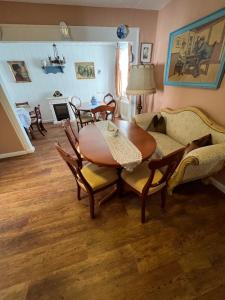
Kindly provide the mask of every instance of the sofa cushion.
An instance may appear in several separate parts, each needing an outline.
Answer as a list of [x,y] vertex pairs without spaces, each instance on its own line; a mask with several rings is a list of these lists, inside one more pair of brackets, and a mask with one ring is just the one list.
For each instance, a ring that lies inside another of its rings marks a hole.
[[152,119],[155,115],[155,113],[147,112],[149,113],[144,113],[136,115],[135,114],[134,120],[136,124],[144,130],[148,130],[147,129]]
[[166,134],[166,123],[164,117],[162,116],[155,115],[149,125],[147,129],[147,131],[158,132],[165,134]]
[[212,138],[211,134],[209,134],[193,141],[189,144],[186,147],[185,153],[187,154],[188,153],[193,150],[198,148],[207,146],[212,145]]
[[160,157],[162,157],[171,153],[183,147],[184,147],[184,145],[174,140],[170,137],[169,136],[158,132],[154,132],[148,131],[148,133],[154,137],[156,141],[157,145],[156,154]]

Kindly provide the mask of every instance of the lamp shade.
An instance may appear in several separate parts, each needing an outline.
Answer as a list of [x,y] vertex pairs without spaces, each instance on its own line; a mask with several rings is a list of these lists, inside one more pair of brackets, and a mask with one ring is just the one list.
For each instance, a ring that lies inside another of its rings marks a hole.
[[148,65],[144,65],[138,64],[140,65],[133,65],[130,71],[129,77],[128,80],[127,94],[132,95],[145,95],[152,94],[156,92],[156,86],[154,76],[154,65],[152,64]]

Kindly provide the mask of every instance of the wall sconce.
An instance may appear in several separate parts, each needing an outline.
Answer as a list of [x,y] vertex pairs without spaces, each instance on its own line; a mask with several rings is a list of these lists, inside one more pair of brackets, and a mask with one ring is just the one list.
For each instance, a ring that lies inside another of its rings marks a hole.
[[56,45],[57,44],[53,44],[53,48],[54,56],[52,59],[50,55],[48,58],[48,60],[42,60],[42,68],[46,74],[50,73],[54,73],[55,74],[59,72],[63,73],[64,72],[63,70],[65,66],[66,61],[64,56],[63,55],[60,59]]

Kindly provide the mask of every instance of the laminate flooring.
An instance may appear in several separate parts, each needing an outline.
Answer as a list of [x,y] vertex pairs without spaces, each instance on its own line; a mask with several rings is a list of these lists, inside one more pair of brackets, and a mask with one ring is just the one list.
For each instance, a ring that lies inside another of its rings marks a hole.
[[[61,126],[47,125],[48,132],[45,138],[36,133],[35,153],[24,156],[0,160],[0,300],[9,300],[119,300],[128,299],[159,300],[191,299],[206,300],[210,299],[221,300],[225,299],[225,195],[210,185],[204,185],[198,181],[178,187],[172,197],[168,197],[166,214],[161,214],[158,195],[153,196],[147,205],[147,223],[140,224],[140,203],[135,195],[127,191],[122,198],[116,196],[96,209],[96,219],[90,220],[87,198],[82,194],[83,199],[79,202],[76,198],[76,185],[71,173],[54,148],[54,141],[59,140],[62,145],[71,151]],[[98,199],[104,196],[100,194]]]

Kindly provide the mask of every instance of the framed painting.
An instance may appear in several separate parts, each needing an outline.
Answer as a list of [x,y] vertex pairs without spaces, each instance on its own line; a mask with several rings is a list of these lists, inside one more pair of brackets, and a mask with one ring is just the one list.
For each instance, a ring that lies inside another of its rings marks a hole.
[[77,62],[79,63],[75,63],[76,78],[79,79],[95,79],[95,71],[94,62]]
[[7,61],[8,64],[15,80],[17,84],[18,83],[24,83],[31,82],[31,81],[26,65],[24,61]]
[[217,89],[219,87],[224,75],[225,65],[225,7],[224,9],[219,10],[180,29],[175,31],[170,34],[167,61],[164,77],[164,85],[181,86]]
[[153,44],[151,43],[141,43],[140,60],[141,63],[151,63],[152,52]]

